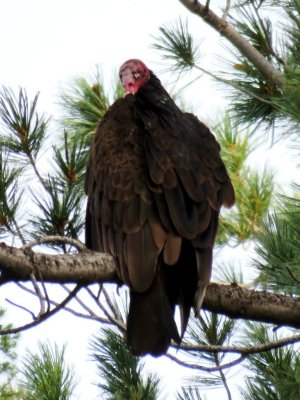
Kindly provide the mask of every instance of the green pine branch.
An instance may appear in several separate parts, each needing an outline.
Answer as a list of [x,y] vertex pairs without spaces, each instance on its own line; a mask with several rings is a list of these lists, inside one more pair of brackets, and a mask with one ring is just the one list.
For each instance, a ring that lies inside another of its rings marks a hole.
[[57,174],[57,179],[63,184],[70,187],[76,185],[79,191],[83,191],[83,182],[86,170],[86,166],[88,161],[88,153],[84,137],[77,132],[70,139],[70,135],[65,131],[64,133],[62,146],[53,146],[54,156],[53,155],[54,167]]
[[40,116],[37,111],[38,94],[37,93],[32,102],[29,101],[26,91],[21,88],[16,96],[11,89],[4,87],[0,93],[0,116],[2,120],[5,131],[5,136],[2,137],[1,144],[18,156],[19,160],[27,162],[29,158],[31,163],[35,162],[37,156],[40,151],[46,136],[46,131],[49,120],[43,115]]
[[[263,288],[268,288],[277,291],[281,291],[287,294],[300,294],[299,286],[300,276],[300,252],[299,248],[300,226],[300,201],[298,196],[294,198],[288,197],[282,197],[282,203],[280,209],[267,216],[264,221],[263,228],[257,239],[256,252],[258,257],[254,260],[254,264],[259,272],[258,281]],[[299,193],[299,186],[297,191]]]
[[[300,397],[300,358],[298,353],[292,346],[282,347],[267,352],[254,354],[249,356],[247,364],[247,368],[250,373],[246,379],[246,383],[245,388],[241,388],[240,390],[244,400],[292,400]],[[254,323],[249,322],[244,332],[244,338],[243,343],[258,345],[271,341],[278,340],[278,333],[262,324]]]
[[59,349],[57,345],[52,346],[48,343],[39,343],[38,349],[38,353],[34,353],[28,350],[23,362],[23,366],[21,370],[23,377],[22,386],[25,392],[25,400],[70,400],[75,388],[75,384],[73,368],[69,367],[65,361],[65,347]]
[[247,132],[242,135],[240,132],[240,125],[227,114],[222,122],[217,125],[213,130],[217,139],[221,146],[221,155],[229,174],[235,190],[236,204],[234,208],[229,210],[222,210],[219,227],[217,242],[220,244],[231,242],[231,244],[240,243],[244,242],[256,237],[261,228],[262,223],[267,211],[270,206],[273,194],[273,173],[266,169],[259,173],[247,165],[247,158],[255,148],[249,140]]
[[[200,318],[190,318],[185,337],[186,345],[203,346],[226,346],[230,341],[235,333],[236,327],[236,321],[221,316],[215,313],[202,312]],[[194,365],[200,366],[204,364],[215,368],[218,372],[203,373],[186,379],[192,383],[197,382],[198,387],[210,387],[223,386],[226,392],[228,400],[232,399],[231,393],[225,373],[219,368],[224,362],[227,353],[217,352],[201,352],[190,349],[188,352],[189,362],[184,365],[188,366],[193,361]],[[184,398],[191,399],[201,397],[197,389],[192,386],[187,386],[182,392],[178,394],[179,398]],[[185,349],[181,349],[180,353]],[[179,364],[182,363],[178,359]]]
[[[87,147],[89,147],[99,121],[103,116],[107,110],[110,104],[109,97],[105,92],[102,78],[98,68],[97,67],[96,73],[89,78],[82,77],[78,77],[73,80],[70,85],[62,91],[60,96],[61,100],[60,103],[63,113],[62,124],[63,128],[70,132],[78,133],[85,141]],[[119,97],[122,91],[120,84],[117,84],[114,93],[114,98]]]
[[177,393],[177,400],[205,400],[206,398],[207,397],[203,397],[201,394],[200,388],[196,386],[189,386],[191,387],[186,387],[182,388],[180,392]]
[[98,374],[101,381],[97,384],[100,390],[102,398],[113,400],[133,399],[136,400],[153,400],[157,399],[159,388],[158,389],[159,380],[155,374],[148,374],[143,380],[144,370],[144,364],[141,360],[130,353],[125,338],[111,328],[105,328],[100,336],[95,336],[91,342],[92,358],[97,364]]
[[[260,125],[264,127],[266,131],[274,134],[275,124],[286,126],[282,133],[291,132],[287,125],[287,120],[294,121],[296,132],[299,119],[300,96],[298,90],[300,85],[299,64],[299,23],[300,7],[297,0],[288,3],[285,10],[288,20],[286,34],[279,44],[274,38],[274,27],[270,19],[261,10],[269,5],[265,2],[249,2],[239,6],[234,9],[236,16],[230,19],[238,32],[249,41],[254,48],[281,72],[284,77],[284,85],[277,85],[258,70],[246,56],[242,54],[236,49],[229,48],[229,53],[234,54],[234,60],[223,60],[224,68],[227,64],[227,72],[221,73],[207,70],[201,67],[199,46],[189,32],[187,22],[183,23],[181,19],[172,25],[160,27],[160,35],[154,38],[153,47],[160,52],[167,65],[168,69],[178,73],[184,72],[194,69],[206,74],[229,88],[230,108],[241,123],[251,126],[254,131]],[[227,75],[228,79],[223,78]]]
[[66,236],[77,239],[84,226],[84,214],[82,213],[83,205],[83,196],[82,191],[78,190],[77,185],[66,186],[54,178],[49,177],[47,181],[47,185],[49,188],[49,193],[33,193],[34,200],[39,209],[41,214],[40,216],[36,215],[31,220],[33,227],[32,235],[35,239],[39,237],[50,235]]
[[[72,135],[72,141],[69,134],[64,133],[62,146],[54,145],[52,154],[54,165],[53,172],[46,177],[41,174],[36,160],[44,148],[47,135],[48,120],[37,112],[38,94],[34,97],[33,102],[29,100],[26,91],[22,89],[16,94],[10,89],[4,87],[0,93],[0,117],[3,128],[3,132],[0,137],[1,143],[0,178],[0,236],[7,238],[19,237],[24,245],[28,236],[36,238],[47,235],[60,235],[78,238],[82,230],[84,224],[82,211],[84,198],[83,187],[83,182],[87,161],[87,154],[86,143],[83,137],[76,133]],[[19,190],[19,181],[24,180],[29,165],[32,169],[33,173],[37,176],[39,185],[30,191]],[[31,210],[24,211],[24,204],[28,204],[33,199],[39,210],[38,216],[24,219],[25,215],[33,215]],[[25,226],[27,231],[32,230],[33,234],[25,233]],[[28,197],[28,193],[32,193],[32,198]],[[19,215],[22,208],[22,216]]]
[[[13,335],[4,335],[0,337],[0,381],[1,379],[0,388],[0,398],[2,399],[13,400],[22,399],[22,395],[21,390],[17,387],[17,383],[16,376],[18,371],[16,364],[17,357],[16,348],[19,337],[18,333],[17,335],[11,336]],[[0,323],[0,329],[9,329],[13,326],[10,324],[4,324]],[[0,308],[0,320],[4,317],[5,313],[4,309]]]
[[22,168],[12,166],[8,159],[9,158],[7,150],[1,148],[0,161],[0,238],[6,238],[10,235],[17,237],[24,243],[25,242],[24,235],[22,232],[22,227],[18,222],[21,212],[23,192],[19,185],[19,179],[22,172]]
[[196,66],[200,58],[200,55],[198,47],[194,42],[193,38],[188,31],[188,25],[187,20],[185,23],[180,19],[172,25],[168,26],[163,26],[159,28],[161,35],[154,38],[155,42],[153,43],[152,47],[162,53],[162,59],[167,63],[165,63],[173,72],[185,72]]

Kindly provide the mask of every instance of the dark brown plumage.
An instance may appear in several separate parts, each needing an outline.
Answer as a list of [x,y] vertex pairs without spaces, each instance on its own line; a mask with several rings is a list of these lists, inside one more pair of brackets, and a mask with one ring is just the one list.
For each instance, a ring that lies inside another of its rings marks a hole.
[[[219,155],[220,147],[207,127],[191,114],[181,112],[153,73],[140,60],[129,60],[120,69],[120,76],[127,95],[114,103],[100,122],[92,145],[86,180],[86,190],[88,197],[86,220],[86,243],[89,248],[111,254],[115,259],[118,272],[122,281],[130,287],[130,307],[127,325],[127,341],[134,355],[143,355],[148,353],[157,356],[166,352],[172,339],[179,343],[187,325],[191,307],[198,313],[211,277],[212,252],[217,229],[219,212],[222,205],[230,207],[234,202],[234,192],[224,165]],[[181,311],[181,334],[179,334],[174,319],[174,311],[177,303]]]

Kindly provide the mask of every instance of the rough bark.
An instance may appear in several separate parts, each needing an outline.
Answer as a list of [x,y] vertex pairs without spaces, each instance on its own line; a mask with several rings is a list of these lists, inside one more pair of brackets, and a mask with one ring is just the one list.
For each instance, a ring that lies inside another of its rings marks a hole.
[[25,281],[30,280],[33,272],[37,281],[41,281],[55,283],[73,283],[88,284],[103,281],[107,282],[116,281],[116,271],[112,257],[106,254],[96,253],[89,250],[85,250],[79,253],[71,255],[63,254],[58,254],[54,255],[34,252],[30,249],[23,250],[0,243],[0,284],[3,283],[17,281]]
[[245,56],[257,69],[264,76],[270,81],[280,88],[283,86],[283,74],[275,68],[263,55],[231,25],[224,19],[219,17],[211,10],[197,1],[191,0],[179,0],[188,10],[202,18],[207,23],[216,30],[223,36]]
[[237,318],[246,319],[275,324],[281,326],[287,326],[296,328],[300,328],[300,297],[294,297],[263,291],[251,290],[243,288],[235,284],[229,285],[221,285],[213,283],[208,288],[204,302],[203,308],[212,311],[223,314],[232,318]]
[[[24,250],[0,244],[0,283],[30,280],[33,272],[37,281],[41,281],[61,284],[71,282],[86,284],[98,282],[111,282],[118,281],[113,260],[109,255],[92,252],[87,250],[73,255],[51,255],[34,252],[30,249]],[[300,328],[300,298],[242,288],[237,285],[224,285],[213,283],[209,286],[203,305],[205,309],[223,314],[233,318],[250,319],[289,327]]]

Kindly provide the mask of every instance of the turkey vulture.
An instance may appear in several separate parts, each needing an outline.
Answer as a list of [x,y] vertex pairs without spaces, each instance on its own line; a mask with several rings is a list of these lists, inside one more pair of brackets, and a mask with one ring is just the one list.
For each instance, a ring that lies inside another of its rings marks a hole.
[[[114,102],[100,121],[92,144],[86,178],[87,207],[86,220],[86,244],[90,249],[111,254],[114,258],[119,276],[130,289],[130,303],[127,324],[127,342],[133,354],[138,355],[150,354],[158,356],[166,352],[172,339],[179,344],[186,328],[191,308],[199,312],[211,276],[212,254],[218,223],[218,215],[222,205],[229,207],[234,204],[234,191],[226,170],[219,153],[220,147],[209,129],[193,115],[180,110],[155,76],[140,60],[130,59],[121,66],[119,75],[126,95]],[[181,318],[181,333],[179,334],[174,318],[175,305],[179,305]]]

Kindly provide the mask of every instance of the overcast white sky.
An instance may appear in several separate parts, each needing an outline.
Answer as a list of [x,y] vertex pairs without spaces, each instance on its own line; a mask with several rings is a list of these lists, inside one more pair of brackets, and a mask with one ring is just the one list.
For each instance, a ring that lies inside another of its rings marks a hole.
[[[218,35],[198,18],[188,13],[178,0],[111,0],[0,0],[0,83],[15,88],[22,85],[31,95],[40,90],[39,110],[56,116],[57,110],[56,104],[59,88],[76,76],[81,75],[87,76],[95,71],[95,65],[101,65],[107,89],[114,72],[128,58],[140,58],[158,74],[162,67],[159,54],[149,46],[153,41],[151,35],[157,36],[159,25],[175,22],[179,15],[184,19],[188,17],[190,29],[202,44],[202,59],[206,66],[218,64],[213,55],[217,54]],[[86,400],[95,399],[97,392],[91,382],[95,382],[97,378],[92,363],[88,362],[88,341],[93,333],[97,332],[97,324],[76,319],[65,313],[61,313],[33,330],[23,333],[19,352],[24,355],[24,348],[36,349],[36,340],[54,339],[58,344],[67,343],[67,359],[75,365],[75,369],[80,382],[74,399]],[[204,79],[189,88],[187,99],[201,118],[207,122],[222,109],[222,94],[211,81]],[[176,368],[162,359],[151,363],[154,369],[165,370],[167,392],[180,385],[179,374]],[[22,317],[18,311],[14,310],[8,314],[9,320],[19,325]],[[0,291],[0,305],[5,307],[4,298],[10,296],[12,292],[11,287]],[[213,399],[217,394],[211,391],[207,395],[207,399]],[[163,81],[171,81],[167,75],[160,75]],[[225,395],[218,394],[219,400],[226,399]],[[172,395],[167,395],[165,399],[172,399]]]

